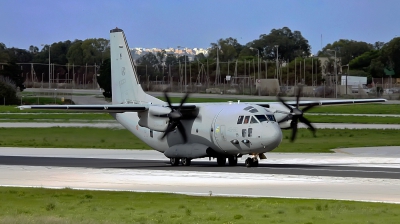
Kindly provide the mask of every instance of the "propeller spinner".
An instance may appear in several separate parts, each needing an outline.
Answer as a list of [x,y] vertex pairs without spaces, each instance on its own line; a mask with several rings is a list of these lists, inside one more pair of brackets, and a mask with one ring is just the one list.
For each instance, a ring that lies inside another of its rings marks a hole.
[[[290,110],[290,114],[289,115],[287,115],[292,117],[291,125],[292,133],[291,139],[292,143],[295,140],[297,132],[298,127],[298,123],[299,121],[307,125],[314,135],[315,137],[315,133],[316,129],[313,126],[310,121],[303,116],[305,112],[318,105],[320,105],[317,103],[306,106],[303,110],[299,109],[299,101],[302,90],[302,89],[301,85],[298,89],[296,99],[296,107],[294,108],[286,103],[280,96],[278,96],[278,100],[287,108]],[[285,119],[281,121],[278,123],[285,121]]]
[[164,139],[167,135],[167,134],[171,132],[176,128],[178,128],[179,132],[180,132],[185,143],[187,142],[187,137],[185,129],[181,121],[181,119],[185,119],[181,112],[182,107],[183,105],[186,101],[190,93],[186,93],[186,94],[183,99],[182,99],[178,108],[174,108],[171,103],[170,99],[167,93],[167,91],[164,91],[164,97],[165,97],[168,104],[168,106],[171,110],[171,112],[167,114],[152,114],[152,116],[161,117],[168,117],[169,119],[169,123],[161,139]]

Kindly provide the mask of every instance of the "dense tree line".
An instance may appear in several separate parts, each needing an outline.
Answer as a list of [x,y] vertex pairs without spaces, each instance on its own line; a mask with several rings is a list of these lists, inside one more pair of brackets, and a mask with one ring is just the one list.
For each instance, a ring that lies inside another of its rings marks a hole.
[[[215,78],[217,73],[217,59],[219,67],[218,72],[223,76],[231,74],[235,68],[241,75],[246,74],[255,76],[257,72],[255,68],[259,60],[261,73],[275,74],[277,70],[283,69],[276,67],[289,62],[289,71],[293,74],[293,69],[301,69],[300,61],[310,62],[311,55],[311,48],[306,38],[302,36],[301,31],[293,31],[287,27],[273,29],[267,34],[262,34],[256,39],[242,46],[234,37],[222,38],[213,43],[210,43],[208,55],[198,54],[190,63],[187,55],[176,56],[162,51],[155,54],[149,53],[139,58],[136,62],[138,74],[152,80],[159,79],[171,75],[177,80],[182,73],[182,65],[186,62],[186,72],[194,75],[199,73],[201,69],[206,70],[211,83]],[[95,64],[109,66],[108,62],[104,63],[110,56],[109,40],[97,38],[83,40],[65,41],[43,46],[40,50],[38,46],[30,46],[29,49],[8,48],[0,41],[0,61],[3,65],[0,69],[0,75],[10,77],[22,91],[24,88],[19,77],[24,68],[15,65],[18,63],[37,63],[48,64],[50,50],[51,54],[51,63],[62,65],[56,68],[55,73],[65,74],[67,70],[66,64],[75,65]],[[341,65],[349,65],[351,74],[373,77],[385,77],[384,69],[394,71],[394,77],[400,77],[400,38],[395,38],[387,43],[380,42],[368,43],[361,41],[342,39],[326,45],[316,56],[331,58],[324,64],[309,65],[303,66],[306,80],[311,80],[311,73],[324,71],[332,74],[334,50]],[[36,74],[47,73],[46,66],[35,68]],[[110,69],[102,67],[100,72],[107,73]],[[78,72],[84,67],[75,67]]]

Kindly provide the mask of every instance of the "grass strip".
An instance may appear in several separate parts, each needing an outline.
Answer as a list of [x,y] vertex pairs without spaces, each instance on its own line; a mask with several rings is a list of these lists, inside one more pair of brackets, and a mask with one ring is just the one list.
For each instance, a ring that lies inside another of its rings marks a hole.
[[[54,128],[0,128],[0,146],[5,147],[33,147],[56,148],[93,148],[116,149],[152,149],[144,143],[126,129],[82,128],[66,128],[56,127]],[[362,129],[358,130],[344,129],[321,129],[317,130],[317,137],[314,137],[310,131],[305,129],[299,129],[295,143],[290,143],[291,130],[283,130],[284,137],[282,144],[273,152],[331,152],[330,149],[353,147],[392,146],[400,145],[400,138],[398,138],[399,130],[374,130]]]
[[324,115],[318,115],[306,114],[305,117],[314,123],[343,123],[364,124],[400,124],[400,117],[390,117],[368,116],[346,116]]
[[400,223],[400,204],[391,204],[360,202],[329,200],[290,199],[268,198],[259,198],[200,196],[189,196],[176,194],[96,191],[64,189],[21,188],[0,187],[0,195],[4,203],[0,203],[0,223],[239,223],[330,223],[334,224],[361,223]]
[[323,113],[344,114],[400,114],[400,105],[396,104],[352,104],[350,105],[342,105],[322,106],[316,107],[309,111],[311,113]]

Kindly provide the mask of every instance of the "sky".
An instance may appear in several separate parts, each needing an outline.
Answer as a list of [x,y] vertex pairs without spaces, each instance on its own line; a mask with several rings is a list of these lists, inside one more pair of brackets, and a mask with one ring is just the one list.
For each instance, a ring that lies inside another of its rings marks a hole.
[[42,49],[41,44],[49,44],[61,41],[92,38],[104,38],[109,39],[109,31],[116,27],[123,29],[130,47],[155,48],[174,48],[178,46],[192,48],[207,48],[221,38],[235,37],[242,45],[259,38],[261,34],[269,34],[271,30],[287,27],[294,31],[300,31],[309,42],[312,53],[316,53],[327,44],[342,39],[347,39],[372,43],[377,41],[388,42],[393,38],[400,35],[400,0],[394,0],[216,0],[83,0],[57,0],[0,0],[0,42],[4,43],[8,48],[13,47],[28,49],[31,44]]

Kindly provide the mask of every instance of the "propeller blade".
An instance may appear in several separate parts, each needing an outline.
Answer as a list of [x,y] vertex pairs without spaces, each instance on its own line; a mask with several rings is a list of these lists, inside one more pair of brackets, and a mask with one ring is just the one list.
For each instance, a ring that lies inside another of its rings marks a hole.
[[167,91],[164,91],[164,96],[168,104],[168,105],[171,109],[172,112],[172,107],[170,99],[168,96]]
[[185,143],[187,142],[187,137],[185,129],[181,122],[179,121],[177,125],[177,127],[181,134]]
[[186,93],[183,99],[182,99],[178,110],[180,110],[182,106],[186,101],[189,96],[189,93]]
[[303,112],[304,113],[314,107],[319,105],[320,104],[317,103],[309,105],[302,110]]
[[161,139],[164,139],[168,133],[172,132],[175,128],[177,125],[177,123],[173,122],[171,122],[167,127],[165,131],[164,132],[163,137],[162,135]]
[[296,108],[299,108],[299,101],[302,89],[302,86],[298,86],[298,89],[296,99]]
[[290,110],[291,113],[293,110],[293,108],[287,104],[286,104],[282,98],[278,96],[278,100],[285,106]]
[[292,142],[295,140],[297,132],[298,119],[297,115],[296,117],[294,117],[291,124],[292,128],[292,132],[291,141]]
[[299,116],[299,121],[307,125],[313,133],[315,137],[315,131],[316,131],[315,129],[309,120],[302,116],[300,118]]

